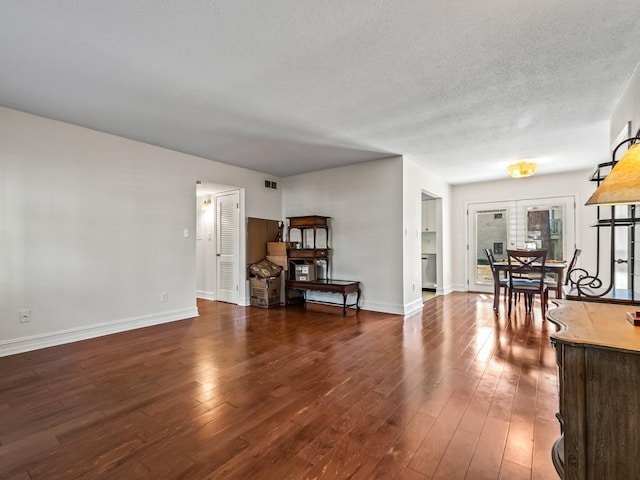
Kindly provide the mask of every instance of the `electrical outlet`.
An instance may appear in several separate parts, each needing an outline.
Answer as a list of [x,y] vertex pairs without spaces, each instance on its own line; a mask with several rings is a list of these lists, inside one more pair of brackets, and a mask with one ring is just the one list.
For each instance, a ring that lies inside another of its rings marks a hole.
[[166,292],[161,292],[161,297],[160,295],[161,302],[167,302],[168,300],[168,293]]
[[31,310],[29,309],[23,309],[19,311],[19,319],[20,323],[26,323],[31,321]]

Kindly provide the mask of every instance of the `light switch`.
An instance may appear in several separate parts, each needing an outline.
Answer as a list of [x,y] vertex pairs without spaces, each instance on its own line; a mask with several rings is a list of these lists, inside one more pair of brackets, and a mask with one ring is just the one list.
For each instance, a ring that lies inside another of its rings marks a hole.
[[184,237],[187,238],[191,235],[190,234],[189,228],[184,228]]

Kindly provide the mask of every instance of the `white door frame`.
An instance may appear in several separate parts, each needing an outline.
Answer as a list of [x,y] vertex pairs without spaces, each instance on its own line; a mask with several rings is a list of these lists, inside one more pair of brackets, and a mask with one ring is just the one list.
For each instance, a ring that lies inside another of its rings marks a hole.
[[[204,191],[201,191],[200,196],[204,196],[209,195],[212,199],[212,206],[214,219],[211,231],[212,253],[205,261],[210,263],[212,284],[209,284],[210,295],[204,296],[200,292],[196,292],[196,297],[212,300],[216,300],[217,290],[217,262],[216,258],[217,244],[217,210],[216,195],[233,191],[239,191],[239,213],[240,217],[239,240],[239,262],[238,269],[239,293],[236,304],[244,306],[249,306],[249,295],[246,268],[246,220],[245,199],[246,197],[245,188],[221,184],[214,181],[205,180],[198,183],[204,187]],[[208,232],[202,232],[203,238],[208,237]],[[202,208],[201,204],[198,204],[197,208]]]

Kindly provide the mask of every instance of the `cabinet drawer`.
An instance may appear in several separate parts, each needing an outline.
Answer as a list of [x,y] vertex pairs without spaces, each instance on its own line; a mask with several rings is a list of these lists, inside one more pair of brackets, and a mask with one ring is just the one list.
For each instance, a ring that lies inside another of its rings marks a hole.
[[328,249],[293,249],[289,251],[289,258],[294,259],[303,259],[328,258]]

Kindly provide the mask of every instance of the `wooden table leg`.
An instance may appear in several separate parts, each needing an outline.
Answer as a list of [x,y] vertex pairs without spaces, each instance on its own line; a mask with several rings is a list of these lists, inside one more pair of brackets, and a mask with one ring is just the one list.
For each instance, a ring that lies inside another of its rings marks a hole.
[[563,297],[563,288],[564,280],[563,278],[564,274],[564,270],[559,268],[557,276],[556,297],[558,299],[562,299]]

